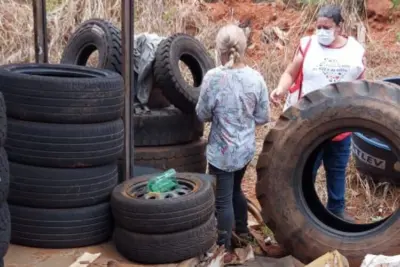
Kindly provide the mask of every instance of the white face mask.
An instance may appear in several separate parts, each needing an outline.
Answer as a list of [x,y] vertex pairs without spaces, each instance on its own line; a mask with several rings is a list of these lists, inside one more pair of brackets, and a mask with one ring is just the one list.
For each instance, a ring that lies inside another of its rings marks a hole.
[[335,39],[334,33],[334,29],[328,29],[330,30],[322,29],[317,29],[316,33],[319,43],[325,46],[332,44]]

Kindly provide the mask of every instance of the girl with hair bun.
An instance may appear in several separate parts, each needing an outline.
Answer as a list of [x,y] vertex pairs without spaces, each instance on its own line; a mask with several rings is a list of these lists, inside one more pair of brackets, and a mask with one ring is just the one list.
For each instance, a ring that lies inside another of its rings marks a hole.
[[269,103],[267,86],[261,74],[244,64],[244,56],[247,45],[246,37],[242,29],[234,25],[227,25],[219,30],[216,39],[216,49],[222,65],[208,71],[203,80],[200,94],[196,109],[197,115],[202,122],[212,122],[206,154],[209,165],[209,172],[217,177],[216,200],[216,215],[218,223],[218,237],[217,244],[225,247],[227,252],[224,257],[225,264],[233,263],[237,256],[232,252],[231,240],[233,224],[235,223],[235,233],[244,238],[248,238],[249,234],[247,222],[247,201],[241,189],[241,183],[247,166],[254,156],[256,148],[255,141],[255,126],[267,123],[269,119]]

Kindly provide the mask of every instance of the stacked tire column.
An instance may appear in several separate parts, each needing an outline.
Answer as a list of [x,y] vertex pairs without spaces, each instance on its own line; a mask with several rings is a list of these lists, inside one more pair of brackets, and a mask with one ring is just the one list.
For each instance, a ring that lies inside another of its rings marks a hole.
[[154,193],[146,191],[147,182],[155,175],[145,175],[130,179],[117,186],[112,193],[111,204],[116,226],[113,239],[117,249],[123,256],[135,262],[150,264],[161,264],[177,262],[200,256],[207,251],[216,243],[216,221],[214,215],[214,194],[211,182],[200,178],[197,174],[177,173],[177,179],[179,186],[166,193]]
[[8,138],[5,145],[10,163],[10,193],[8,198],[12,221],[11,243],[35,247],[62,248],[85,246],[102,242],[108,239],[112,230],[112,218],[109,205],[110,194],[118,181],[117,160],[123,149],[124,126],[121,117],[123,105],[123,81],[120,75],[111,71],[71,65],[25,64],[4,66],[0,69],[1,89],[4,95],[8,111]]
[[6,111],[6,107],[3,96],[0,92],[0,267],[4,267],[4,263],[3,258],[6,254],[9,246],[11,230],[11,223],[10,216],[9,207],[7,203],[7,198],[9,191],[9,164],[6,151],[5,152],[4,146],[6,138],[7,124]]
[[[154,76],[157,88],[160,88],[164,96],[173,106],[160,110],[152,110],[147,113],[134,115],[135,137],[135,164],[146,165],[162,169],[173,168],[180,172],[192,172],[205,173],[207,164],[205,155],[206,140],[202,139],[204,126],[197,118],[194,108],[198,99],[202,80],[207,71],[214,67],[213,61],[208,55],[206,50],[200,42],[191,36],[184,34],[175,34],[162,41],[158,46],[154,66]],[[193,84],[186,82],[179,67],[180,62],[186,64],[192,74]]]

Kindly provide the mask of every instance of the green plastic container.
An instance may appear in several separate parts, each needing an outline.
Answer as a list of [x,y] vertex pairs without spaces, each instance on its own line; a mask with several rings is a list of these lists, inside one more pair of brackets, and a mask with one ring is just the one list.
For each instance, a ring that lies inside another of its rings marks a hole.
[[148,191],[151,192],[163,193],[171,191],[177,187],[178,183],[176,177],[176,172],[174,169],[170,169],[158,175],[157,175],[149,180],[147,186]]

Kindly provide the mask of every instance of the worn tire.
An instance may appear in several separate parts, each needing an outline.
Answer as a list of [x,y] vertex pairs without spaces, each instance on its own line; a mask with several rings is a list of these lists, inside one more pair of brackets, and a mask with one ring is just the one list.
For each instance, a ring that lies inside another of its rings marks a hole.
[[124,128],[123,121],[120,119],[114,121],[94,124],[55,124],[32,122],[10,119],[8,121],[8,137],[6,143],[6,148],[8,155],[10,161],[31,165],[61,168],[97,166],[110,163],[117,161],[123,150],[124,140]]
[[164,170],[171,168],[174,168],[178,172],[197,172],[202,173],[206,172],[207,162],[205,155],[205,151],[207,143],[203,138],[199,140],[188,144],[171,146],[149,147],[135,147],[134,152],[134,161],[135,165],[147,166]]
[[[193,113],[199,97],[201,84],[204,76],[208,70],[214,68],[214,62],[209,56],[207,50],[200,42],[190,35],[178,33],[162,41],[159,45],[156,52],[154,67],[154,74],[156,85],[163,90],[163,93],[171,103],[185,113]],[[183,61],[191,71],[194,83],[193,85],[188,84],[184,79],[179,68],[179,61]]]
[[49,168],[26,165],[11,162],[10,167],[11,181],[10,192],[8,200],[10,204],[19,205],[36,208],[75,208],[95,205],[104,202],[109,201],[112,191],[118,183],[118,172],[116,163],[98,167],[86,168]]
[[189,259],[206,253],[214,244],[216,240],[216,222],[213,214],[205,223],[192,229],[180,232],[161,235],[157,234],[146,234],[131,232],[119,227],[116,227],[113,237],[114,242],[118,251],[125,257],[130,260],[138,263],[151,264],[160,264],[173,263]]
[[60,123],[90,123],[110,121],[121,117],[124,103],[123,79],[120,75],[112,71],[72,65],[46,64],[14,64],[0,67],[0,79],[1,81],[0,90],[3,94],[7,105],[7,116],[12,118],[29,121]]
[[[7,121],[6,106],[3,94],[0,92],[0,145],[1,147],[4,146],[7,134]],[[1,84],[0,86],[0,90],[1,90]]]
[[9,192],[10,182],[10,170],[7,152],[5,150],[3,147],[0,147],[0,204],[7,201],[8,196]]
[[[9,207],[7,203],[3,201],[0,205],[0,259],[1,259],[6,255],[10,243],[11,235],[11,220],[10,216]],[[0,261],[1,264],[1,260]]]
[[160,200],[136,198],[130,195],[133,186],[140,185],[146,186],[148,180],[154,177],[154,175],[147,175],[131,179],[119,185],[113,190],[111,198],[111,206],[116,223],[127,230],[140,233],[155,234],[160,234],[178,232],[193,228],[206,222],[214,211],[214,193],[211,183],[193,175],[189,174],[182,175],[178,173],[177,177],[179,181],[192,184],[195,191],[175,198],[171,198]]
[[12,222],[12,232],[11,243],[26,246],[42,248],[72,248],[92,245],[100,243],[108,240],[112,232],[112,218],[108,202],[98,205],[80,208],[68,209],[41,209],[10,205],[10,209]]
[[140,114],[134,114],[134,137],[135,141],[134,145],[137,147],[150,146],[156,146],[175,145],[192,142],[198,140],[203,136],[204,124],[200,122],[195,114],[185,114],[175,108],[165,108],[167,109],[150,110],[148,113],[144,112]]
[[396,171],[396,166],[400,164],[400,160],[396,156],[388,145],[380,140],[373,137],[367,136],[359,132],[352,134],[352,155],[355,160],[355,167],[359,172],[372,178],[376,182],[387,182],[400,187],[400,169]]
[[121,31],[110,22],[100,19],[90,19],[79,25],[73,34],[71,35],[65,48],[60,63],[63,64],[72,64],[85,66],[91,54],[97,50],[99,54],[97,68],[112,70],[120,74],[122,73],[122,58]]
[[355,225],[342,220],[330,214],[321,203],[312,184],[312,171],[318,145],[339,133],[356,129],[375,131],[392,142],[392,147],[397,149],[396,153],[400,156],[400,125],[399,121],[400,107],[400,87],[393,84],[379,82],[357,81],[333,84],[322,89],[306,95],[295,105],[283,113],[273,129],[267,134],[257,166],[258,182],[256,186],[257,197],[262,207],[262,214],[265,222],[274,233],[277,241],[285,247],[289,253],[303,262],[308,263],[328,252],[336,249],[350,260],[351,266],[360,266],[366,252],[373,254],[398,255],[400,250],[400,210],[395,211],[391,217],[385,221],[367,225]]

